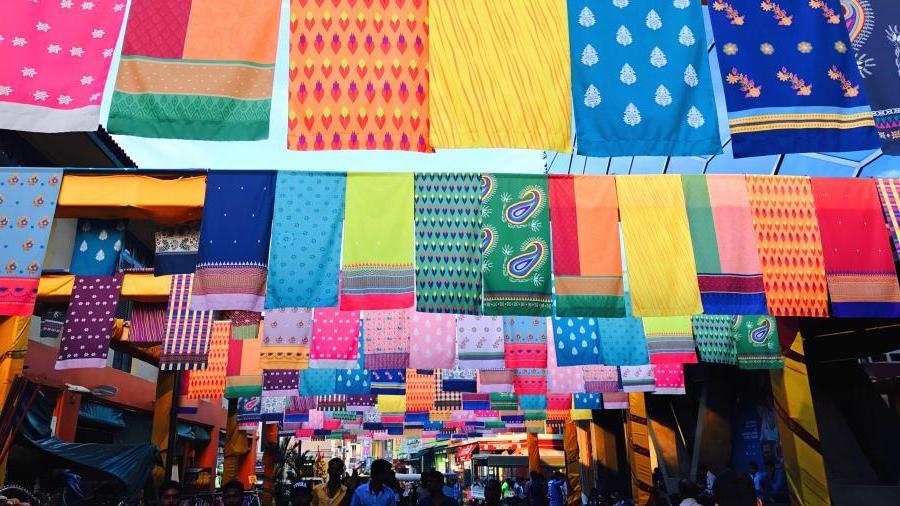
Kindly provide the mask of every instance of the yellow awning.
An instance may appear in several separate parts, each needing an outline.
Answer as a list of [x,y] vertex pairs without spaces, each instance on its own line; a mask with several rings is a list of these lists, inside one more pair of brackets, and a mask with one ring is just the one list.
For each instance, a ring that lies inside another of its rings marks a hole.
[[100,175],[66,174],[63,178],[55,216],[59,218],[98,218],[102,219],[119,218],[145,219],[161,223],[178,223],[201,219],[205,195],[206,176],[168,178],[134,174]]
[[[155,276],[151,273],[127,273],[124,277],[120,298],[127,300],[146,302],[166,302],[169,295],[171,276]],[[38,291],[38,300],[44,302],[66,301],[70,297],[74,282],[74,275],[44,275],[40,281]]]

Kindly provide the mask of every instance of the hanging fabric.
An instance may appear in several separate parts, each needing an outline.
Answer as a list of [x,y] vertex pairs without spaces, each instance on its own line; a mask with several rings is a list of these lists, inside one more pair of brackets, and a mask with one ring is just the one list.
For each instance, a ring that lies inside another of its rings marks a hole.
[[571,151],[571,89],[566,26],[566,5],[562,2],[547,2],[540,0],[434,0],[430,2],[431,84],[431,143],[438,148],[494,147],[543,149],[567,153]]
[[403,395],[406,391],[406,368],[392,368],[390,369],[376,369],[371,371],[371,393],[378,395]]
[[120,0],[95,0],[74,5],[74,1],[46,2],[8,2],[4,6],[2,31],[6,42],[0,45],[0,61],[4,62],[0,71],[0,129],[50,133],[78,131],[92,132],[98,129],[102,96],[125,12],[125,4]]
[[895,251],[900,256],[900,179],[882,178],[878,178],[876,181],[882,206],[883,212],[890,234]]
[[194,273],[198,259],[200,224],[199,220],[187,223],[175,225],[162,225],[155,233],[154,275],[158,276],[173,274],[189,274]]
[[109,345],[115,318],[115,312],[122,286],[123,276],[121,273],[114,276],[76,276],[58,350],[55,370],[79,368],[106,368]]
[[416,307],[418,311],[461,314],[479,314],[481,306],[481,271],[479,245],[480,218],[479,195],[479,177],[474,174],[416,173],[415,178],[415,221]]
[[308,308],[285,308],[267,311],[264,323],[260,360],[263,367],[269,369],[307,369],[309,360],[309,349],[312,338],[313,326],[313,310]]
[[898,284],[893,252],[890,245],[876,186],[873,179],[823,178],[812,178],[811,182],[824,255],[824,266],[832,307],[832,314],[836,317],[900,317],[900,288]]
[[195,283],[193,274],[183,275],[172,275],[162,350],[160,354],[160,371],[200,369],[206,367],[210,329],[214,318],[213,311],[191,311],[192,287]]
[[[769,313],[774,316],[801,316],[828,317],[828,301],[823,256],[811,187],[808,178],[785,176],[746,176],[752,214]],[[791,269],[785,269],[783,265],[791,265]]]
[[457,367],[453,369],[445,369],[441,370],[441,388],[443,392],[477,392],[477,371],[470,369],[462,369]]
[[481,176],[482,237],[481,246],[483,277],[483,314],[490,315],[550,316],[551,312],[551,290],[550,241],[547,182],[546,176],[498,174]]
[[258,312],[248,311],[233,310],[223,312],[223,315],[232,322],[232,339],[257,339],[259,335],[259,330],[262,319],[262,314]]
[[601,349],[600,332],[597,322],[598,319],[581,317],[573,318],[561,318],[553,317],[552,322],[553,332],[551,353],[555,355],[556,366],[568,366],[599,365],[604,363],[604,357]]
[[413,307],[415,299],[413,221],[414,187],[412,174],[360,173],[350,173],[347,177],[343,256],[343,271],[340,304],[342,310],[356,310],[397,309]]
[[900,99],[895,91],[900,87],[900,60],[897,55],[900,50],[900,29],[897,24],[900,19],[900,5],[890,0],[842,0],[838,12],[842,17],[831,18],[829,22],[835,19],[846,24],[858,67],[862,77],[862,84],[871,103],[876,128],[881,141],[881,149],[886,154],[895,156],[900,155]]
[[[62,170],[32,169],[1,169],[0,175],[0,242],[4,245],[3,272],[0,276],[0,316],[29,316],[33,313],[40,279],[47,249],[62,176]],[[4,120],[4,104],[0,101],[0,123]],[[11,67],[11,63],[6,63],[3,67]]]
[[550,175],[549,180],[550,214],[552,225],[553,268],[557,316],[579,316],[624,317],[624,293],[618,219],[618,206],[614,176],[584,176]]
[[279,0],[264,0],[250,4],[237,0],[187,0],[173,4],[162,4],[156,0],[132,0],[107,128],[112,133],[151,137],[226,141],[267,139],[268,135],[277,38],[281,6]]
[[107,220],[79,219],[70,269],[70,273],[77,275],[94,276],[111,276],[119,269],[119,259],[125,234],[126,222],[119,220]]
[[644,365],[649,363],[647,344],[644,333],[641,320],[632,316],[630,299],[627,293],[625,297],[627,317],[623,318],[603,318],[597,319],[600,337],[600,347],[605,365],[628,366]]
[[203,369],[191,370],[189,374],[187,397],[191,399],[201,399],[214,400],[222,398],[225,393],[226,369],[228,361],[229,344],[231,331],[231,324],[228,320],[213,322],[210,334],[207,367]]
[[288,148],[294,150],[337,150],[346,149],[432,151],[429,142],[429,95],[428,2],[421,1],[389,0],[361,2],[354,0],[333,0],[329,2],[291,2],[291,16],[288,115]]
[[260,362],[260,344],[258,339],[236,340],[229,340],[228,359],[226,369],[225,397],[230,399],[261,394],[262,374],[262,368]]
[[413,413],[427,413],[434,408],[434,403],[436,388],[436,378],[432,370],[427,370],[408,369],[406,373],[406,412]]
[[562,394],[572,394],[585,392],[585,382],[583,372],[583,368],[579,366],[561,366],[557,367],[551,367],[547,369],[547,390],[549,393]]
[[634,316],[673,316],[703,313],[698,287],[689,226],[680,176],[674,175],[654,176],[616,176],[616,184],[629,277]]
[[736,316],[732,321],[732,334],[735,340],[736,355],[738,367],[742,369],[780,369],[784,366],[775,318],[764,316]]
[[371,372],[365,368],[364,343],[364,337],[362,332],[359,332],[357,346],[359,351],[356,363],[351,368],[337,370],[335,391],[339,394],[369,394],[371,385]]
[[366,369],[374,369],[407,368],[409,364],[410,324],[412,310],[393,310],[391,311],[367,311],[363,313],[363,322],[365,365]]
[[515,369],[483,369],[478,371],[478,392],[487,393],[511,393],[514,391]]
[[300,375],[300,371],[294,370],[264,369],[262,376],[262,397],[287,397],[298,394],[299,389]]
[[498,369],[505,367],[504,336],[504,329],[503,318],[499,317],[483,316],[459,315],[456,322],[457,367],[464,369]]
[[451,314],[436,314],[412,312],[410,322],[409,367],[417,369],[433,369],[452,368],[456,359],[456,316]]
[[208,175],[200,238],[200,245],[191,307],[197,310],[241,310],[262,312],[264,307],[267,264],[276,180],[275,171],[210,171]]
[[514,387],[514,392],[518,395],[543,395],[547,393],[547,369],[531,368],[520,368],[515,370]]
[[866,93],[860,88],[862,78],[852,54],[846,28],[841,22],[839,0],[816,0],[812,2],[790,2],[770,0],[714,0],[710,5],[710,16],[723,83],[734,156],[741,157],[790,153],[848,151],[876,149],[879,145]]
[[672,2],[655,2],[651,5],[625,1],[590,2],[586,0],[568,0],[569,26],[578,153],[589,156],[678,155],[709,155],[721,152],[714,96],[709,68],[702,7],[700,0],[679,0]]
[[646,365],[626,366],[619,367],[620,379],[622,386],[624,392],[652,392],[656,387],[656,382],[654,374],[654,365],[644,364]]
[[134,302],[132,307],[129,332],[128,337],[129,341],[140,343],[158,343],[162,342],[164,337],[167,308],[167,304],[163,303],[148,303]]
[[357,363],[359,348],[360,315],[358,311],[342,311],[332,308],[318,308],[313,311],[313,329],[310,347],[310,368],[325,368],[344,369],[354,367]]
[[692,319],[693,332],[701,362],[736,365],[736,352],[734,338],[732,331],[732,321],[735,317],[724,315],[694,315]]
[[265,308],[302,307],[332,307],[338,305],[338,292],[346,185],[346,175],[342,173],[278,171],[277,178],[271,238],[268,263],[269,267]]
[[621,391],[618,368],[614,366],[587,366],[583,368],[583,375],[585,382],[585,391],[599,393],[612,393]]
[[334,395],[336,386],[336,375],[337,371],[334,369],[308,369],[301,371],[300,386],[300,392],[301,396],[311,396]]
[[548,323],[546,318],[540,317],[509,316],[503,318],[504,332],[504,341],[505,367],[510,369],[523,368],[546,368],[548,353]]
[[700,175],[682,175],[682,180],[702,303],[705,312],[712,314],[766,314],[765,294],[745,179],[739,175],[706,176]]
[[682,316],[678,317],[653,317],[643,318],[642,322],[646,338],[650,363],[656,365],[697,363],[691,320],[690,316]]

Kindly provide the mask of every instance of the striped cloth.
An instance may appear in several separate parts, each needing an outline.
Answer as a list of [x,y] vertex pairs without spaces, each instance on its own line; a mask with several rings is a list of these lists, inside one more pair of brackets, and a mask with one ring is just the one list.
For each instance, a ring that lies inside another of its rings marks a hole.
[[162,342],[165,331],[167,308],[167,304],[161,303],[151,303],[133,302],[130,322],[129,341],[143,343]]
[[900,179],[884,178],[878,178],[876,181],[884,215],[889,229],[893,245],[896,253],[900,256]]
[[191,304],[193,280],[193,274],[180,274],[172,276],[164,337],[162,350],[160,356],[160,369],[164,371],[198,369],[206,367],[209,342],[209,335],[213,320],[213,311],[193,311],[189,309]]

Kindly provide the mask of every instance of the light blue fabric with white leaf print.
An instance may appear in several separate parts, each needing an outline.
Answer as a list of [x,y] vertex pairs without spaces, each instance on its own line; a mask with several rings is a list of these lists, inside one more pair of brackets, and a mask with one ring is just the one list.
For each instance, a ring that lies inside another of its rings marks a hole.
[[92,276],[110,276],[117,270],[119,255],[122,249],[126,225],[126,221],[116,220],[79,219],[77,227],[75,243],[70,270],[73,275]]

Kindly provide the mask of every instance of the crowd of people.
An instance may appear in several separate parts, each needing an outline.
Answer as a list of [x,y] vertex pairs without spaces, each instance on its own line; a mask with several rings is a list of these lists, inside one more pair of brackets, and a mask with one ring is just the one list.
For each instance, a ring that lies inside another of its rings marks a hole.
[[[312,481],[300,480],[291,486],[289,499],[280,497],[275,503],[293,506],[459,506],[466,504],[477,506],[565,506],[568,501],[568,487],[565,475],[556,470],[548,479],[540,473],[532,471],[528,479],[516,477],[476,479],[468,494],[463,495],[459,489],[447,485],[445,474],[435,470],[422,472],[419,483],[399,482],[390,462],[380,459],[372,462],[368,479],[363,481],[356,471],[348,475],[343,459],[333,458],[327,464],[327,481],[313,485]],[[659,476],[655,477],[648,502],[639,506],[757,506],[780,503],[778,476],[772,469],[760,470],[758,465],[751,463],[749,472],[738,472],[726,469],[716,475],[704,468],[698,469],[697,480],[680,480],[677,493],[669,495],[664,493],[665,487]],[[636,504],[615,491],[600,492],[595,488],[585,495],[587,506],[628,506]],[[245,506],[245,491],[242,482],[232,481],[222,486],[221,506]],[[162,506],[182,506],[181,486],[176,482],[167,480],[159,489],[158,503]]]

